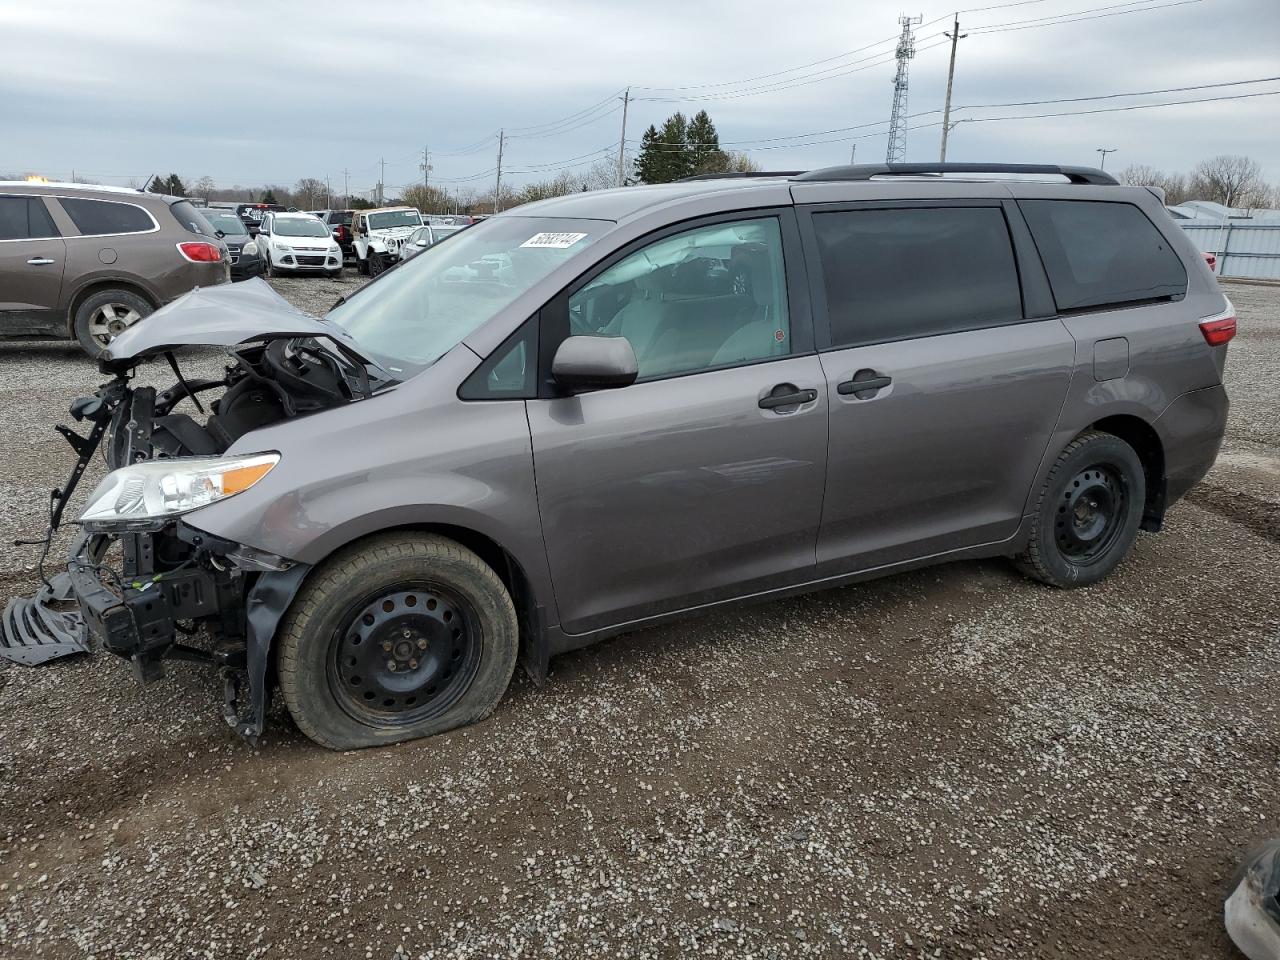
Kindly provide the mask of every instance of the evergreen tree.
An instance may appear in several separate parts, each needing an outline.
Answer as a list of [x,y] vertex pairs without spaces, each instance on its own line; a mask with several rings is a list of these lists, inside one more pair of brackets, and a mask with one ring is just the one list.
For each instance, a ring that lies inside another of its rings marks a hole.
[[147,188],[148,192],[160,194],[164,194],[168,192],[168,183],[167,179],[162,177],[157,173],[151,177]]
[[688,124],[687,137],[690,174],[717,172],[723,165],[722,153],[715,125],[705,110],[700,110]]
[[662,158],[659,153],[657,144],[658,134],[656,127],[651,124],[642,135],[641,148],[636,161],[636,175],[640,182],[647,184],[666,182],[660,179]]
[[680,111],[667,118],[659,132],[656,146],[662,159],[661,167],[662,179],[655,182],[672,182],[693,174],[689,150],[688,121]]
[[263,193],[260,202],[271,204],[276,204],[279,202],[271,189],[267,188]]

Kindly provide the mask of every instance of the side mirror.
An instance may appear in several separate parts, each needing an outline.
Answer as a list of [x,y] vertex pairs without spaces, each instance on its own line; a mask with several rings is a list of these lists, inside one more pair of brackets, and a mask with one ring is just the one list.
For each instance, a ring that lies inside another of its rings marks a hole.
[[625,337],[570,336],[561,343],[552,361],[552,375],[561,386],[572,393],[622,387],[632,384],[638,376],[637,361],[631,344]]

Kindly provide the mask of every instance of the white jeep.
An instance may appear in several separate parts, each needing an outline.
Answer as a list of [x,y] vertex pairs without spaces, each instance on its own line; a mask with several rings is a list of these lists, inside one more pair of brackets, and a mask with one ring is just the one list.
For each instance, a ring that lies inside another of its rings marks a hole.
[[399,258],[400,248],[410,235],[422,225],[421,214],[413,207],[401,206],[354,211],[352,224],[353,242],[353,251],[357,261],[358,273],[366,275],[377,275]]

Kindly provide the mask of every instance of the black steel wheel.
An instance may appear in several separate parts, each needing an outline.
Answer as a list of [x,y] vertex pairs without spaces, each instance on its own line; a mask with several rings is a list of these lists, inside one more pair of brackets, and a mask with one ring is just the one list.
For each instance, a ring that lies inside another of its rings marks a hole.
[[294,722],[313,740],[332,749],[352,749],[429,736],[483,719],[496,707],[511,678],[517,658],[519,638],[514,604],[500,578],[481,558],[454,541],[436,535],[406,532],[376,535],[345,548],[310,573],[279,626],[277,664],[281,691]]
[[1053,465],[1039,495],[1032,530],[1025,551],[1015,559],[1020,569],[1031,577],[1061,588],[1083,586],[1101,580],[1121,562],[1136,538],[1146,499],[1146,479],[1142,463],[1131,446],[1115,435],[1090,431],[1072,441]]
[[478,667],[482,645],[482,628],[473,606],[440,585],[421,581],[384,588],[353,607],[352,612],[332,637],[329,682],[338,702],[352,717],[366,724],[409,725],[446,711],[468,687]]
[[383,255],[375,251],[370,251],[368,259],[368,273],[371,277],[375,277],[381,274],[386,268],[385,261]]

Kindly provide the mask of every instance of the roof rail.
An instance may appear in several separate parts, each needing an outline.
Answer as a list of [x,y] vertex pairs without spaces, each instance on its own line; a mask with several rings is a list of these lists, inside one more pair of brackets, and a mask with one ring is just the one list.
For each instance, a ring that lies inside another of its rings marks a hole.
[[743,171],[741,172],[711,173],[695,175],[682,178],[676,182],[691,182],[724,179],[759,178],[775,177],[780,178],[796,178],[802,175],[805,171]]
[[893,163],[837,166],[820,169],[797,175],[793,179],[800,181],[865,181],[877,177],[955,174],[1023,174],[1061,175],[1073,184],[1092,185],[1119,185],[1110,174],[1096,168],[1042,164],[982,163]]

